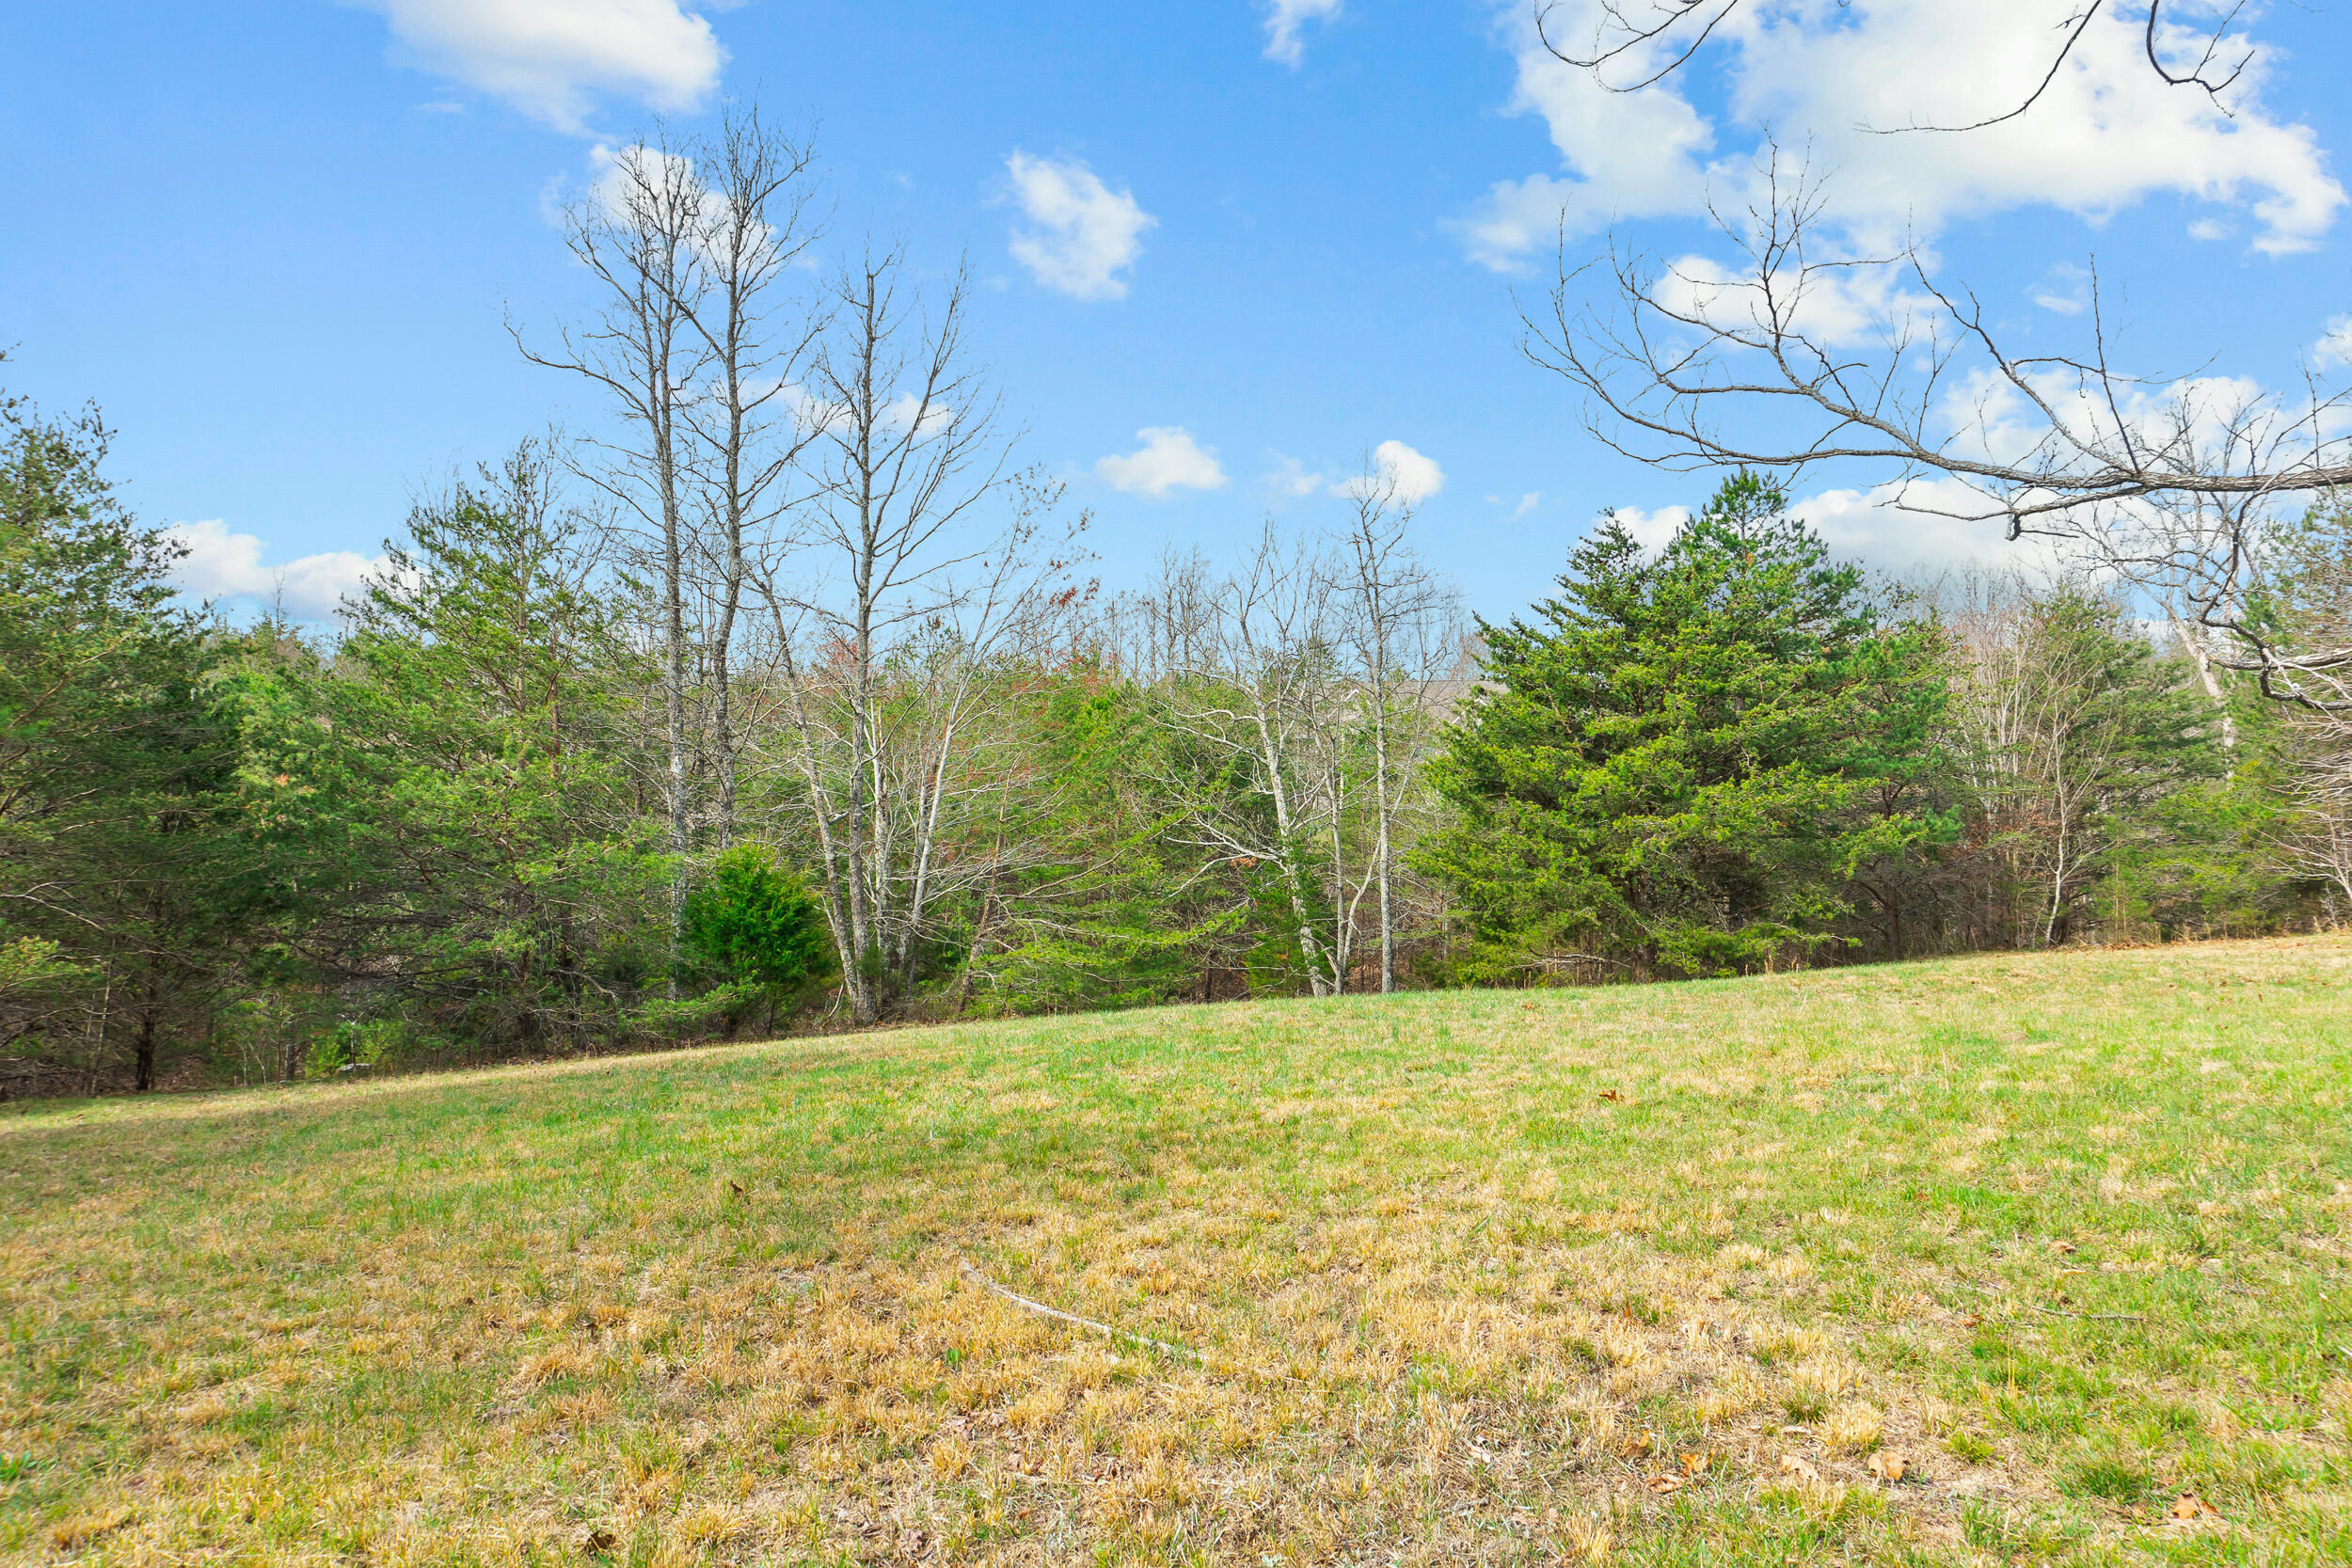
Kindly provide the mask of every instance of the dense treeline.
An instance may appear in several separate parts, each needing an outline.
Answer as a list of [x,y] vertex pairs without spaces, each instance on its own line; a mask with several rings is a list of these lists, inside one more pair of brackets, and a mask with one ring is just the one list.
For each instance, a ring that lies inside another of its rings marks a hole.
[[[706,648],[691,650],[687,853],[672,850],[659,621],[623,540],[564,500],[558,455],[533,445],[415,511],[404,545],[332,638],[270,621],[237,630],[174,601],[169,541],[114,504],[96,419],[55,423],[10,405],[0,551],[5,698],[0,1022],[14,1091],[304,1075],[356,1063],[589,1052],[829,1018],[930,1016],[1432,985],[1704,974],[1961,950],[2269,929],[2352,913],[2333,732],[2233,692],[2118,603],[2081,584],[1982,577],[1904,590],[1832,561],[1764,478],[1738,475],[1659,552],[1608,523],[1574,549],[1555,594],[1522,617],[1469,631],[1403,539],[1410,516],[1374,480],[1341,540],[1267,537],[1239,572],[1174,558],[1146,591],[1104,600],[1046,562],[985,621],[942,612],[878,640],[866,673],[837,644],[747,639],[735,674],[736,776],[722,813]],[[2340,615],[2341,515],[2323,509],[2291,541],[2276,614]]]
[[[129,516],[110,490],[103,424],[0,405],[0,1093],[83,1091],[627,1048],[790,1026],[1418,987],[1691,976],[1941,953],[2274,930],[2352,917],[2352,815],[2344,720],[2265,700],[2189,627],[2100,579],[1975,574],[1901,585],[1832,559],[1769,475],[1734,472],[1661,549],[1608,521],[1571,549],[1553,593],[1516,618],[1474,625],[1422,555],[1395,475],[1368,466],[1329,533],[1270,524],[1238,562],[1172,553],[1139,590],[1104,595],[1090,579],[1086,524],[1047,475],[1019,468],[963,352],[965,285],[923,291],[896,252],[864,254],[803,297],[806,154],[741,118],[707,147],[638,150],[573,216],[572,245],[607,306],[531,353],[611,399],[612,429],[593,443],[531,442],[417,505],[398,546],[330,635],[269,618],[241,628],[174,595],[171,537]],[[2352,643],[2352,530],[2331,498],[2269,541],[2243,615],[2282,641]]]

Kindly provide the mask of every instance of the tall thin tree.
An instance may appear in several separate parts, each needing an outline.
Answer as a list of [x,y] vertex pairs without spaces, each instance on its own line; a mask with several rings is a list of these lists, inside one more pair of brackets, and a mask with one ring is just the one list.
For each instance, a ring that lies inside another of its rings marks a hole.
[[903,250],[869,248],[845,264],[831,287],[829,324],[814,356],[803,421],[815,429],[812,494],[794,534],[797,577],[763,562],[757,586],[774,626],[777,673],[788,700],[789,752],[809,796],[825,899],[854,1017],[863,1023],[880,1018],[887,960],[909,939],[906,814],[889,809],[906,789],[885,709],[891,692],[890,665],[908,633],[938,620],[965,595],[956,574],[986,559],[994,540],[967,527],[996,489],[1006,458],[992,395],[966,356],[969,277],[961,271],[930,301],[909,278]]
[[[535,347],[510,323],[517,346],[530,362],[582,376],[608,395],[618,419],[611,434],[586,439],[604,461],[583,465],[582,472],[634,519],[654,569],[665,741],[661,787],[671,852],[682,859],[691,847],[687,689],[686,572],[690,540],[691,431],[683,421],[711,352],[696,325],[711,281],[707,194],[689,159],[658,126],[651,137],[612,155],[602,176],[564,212],[567,247],[596,286],[599,303],[584,321],[560,327],[552,346]],[[684,886],[674,888],[674,911]]]
[[736,836],[739,720],[735,707],[734,648],[753,554],[769,526],[791,504],[788,474],[820,425],[795,418],[790,401],[825,316],[787,284],[818,237],[813,149],[769,127],[755,104],[725,114],[711,139],[691,149],[701,247],[697,287],[679,303],[704,361],[700,387],[680,404],[680,420],[693,438],[694,490],[704,528],[687,565],[708,612],[703,635],[709,685],[713,811],[720,842]]

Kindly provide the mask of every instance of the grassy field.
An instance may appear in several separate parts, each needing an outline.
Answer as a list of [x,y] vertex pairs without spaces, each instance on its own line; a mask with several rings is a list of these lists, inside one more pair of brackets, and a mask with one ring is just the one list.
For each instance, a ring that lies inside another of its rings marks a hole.
[[[0,1116],[0,1556],[23,1562],[616,1563],[2313,1562],[2352,1560],[2352,942],[2326,939],[1908,965],[1672,987],[1283,1002],[944,1028],[365,1085],[35,1107]],[[1005,1292],[1120,1329],[1117,1338],[1036,1312]]]

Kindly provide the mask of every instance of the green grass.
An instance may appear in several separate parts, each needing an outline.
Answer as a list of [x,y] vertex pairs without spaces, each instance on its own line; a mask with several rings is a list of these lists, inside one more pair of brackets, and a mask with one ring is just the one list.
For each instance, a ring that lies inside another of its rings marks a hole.
[[[2352,942],[2334,938],[1922,964],[1668,987],[1351,998],[980,1024],[363,1085],[14,1109],[0,1118],[0,1554],[8,1561],[420,1563],[961,1562],[2293,1563],[2352,1560]],[[1176,1350],[1097,1335],[1016,1306],[985,1281]]]

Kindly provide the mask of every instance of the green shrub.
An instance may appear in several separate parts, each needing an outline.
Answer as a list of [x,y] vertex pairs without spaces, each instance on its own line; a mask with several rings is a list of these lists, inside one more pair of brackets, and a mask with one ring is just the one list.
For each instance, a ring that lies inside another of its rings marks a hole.
[[834,944],[819,903],[798,876],[779,865],[766,847],[745,844],[726,850],[715,860],[709,880],[688,895],[681,912],[681,944],[688,954],[729,981],[761,986],[776,993],[792,992],[831,976],[836,966]]

